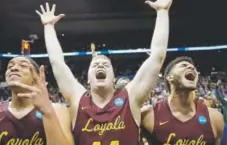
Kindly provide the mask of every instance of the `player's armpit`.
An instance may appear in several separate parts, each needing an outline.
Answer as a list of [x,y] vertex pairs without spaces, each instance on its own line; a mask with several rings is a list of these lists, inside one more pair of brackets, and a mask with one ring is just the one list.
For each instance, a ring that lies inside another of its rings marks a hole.
[[68,145],[74,145],[74,142],[72,134],[72,129],[71,120],[68,108],[65,105],[56,103],[57,104],[53,104],[54,109],[59,120],[60,124],[61,127],[63,132],[67,139],[70,144]]
[[72,106],[74,105],[73,103],[78,101],[82,95],[83,94],[87,91],[86,90],[78,81],[74,76],[70,69],[65,63],[66,62],[59,62],[56,64],[52,64],[52,69],[56,80],[61,93],[62,93],[64,97],[71,107]]
[[223,117],[221,113],[215,109],[211,108],[208,108],[209,112],[210,119],[211,121],[212,129],[214,134],[215,140],[215,145],[220,145],[222,136],[224,131],[224,121]]
[[154,112],[153,107],[152,105],[148,105],[141,108],[141,126],[145,129],[150,133],[154,132],[153,131],[154,125]]

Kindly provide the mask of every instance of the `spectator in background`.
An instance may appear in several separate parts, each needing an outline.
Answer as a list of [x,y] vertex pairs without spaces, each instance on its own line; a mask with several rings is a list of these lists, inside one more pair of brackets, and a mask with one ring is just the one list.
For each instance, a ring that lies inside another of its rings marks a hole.
[[221,81],[219,80],[217,84],[216,90],[215,94],[216,92],[216,95],[217,99],[221,102],[222,106],[222,113],[224,118],[225,124],[224,132],[223,135],[221,145],[227,145],[227,102],[225,97],[226,96],[222,95],[220,88],[221,90]]
[[125,87],[130,81],[130,79],[125,77],[120,77],[119,79],[118,77],[115,87],[117,89],[121,89]]

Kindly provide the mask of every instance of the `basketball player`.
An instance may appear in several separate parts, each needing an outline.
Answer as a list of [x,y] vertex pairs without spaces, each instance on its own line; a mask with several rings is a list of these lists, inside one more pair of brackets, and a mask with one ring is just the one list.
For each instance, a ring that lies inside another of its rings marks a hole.
[[71,126],[70,117],[67,108],[58,104],[51,104],[46,86],[45,75],[43,66],[39,69],[38,65],[31,59],[26,57],[20,56],[13,59],[9,61],[5,75],[6,81],[11,90],[12,97],[12,101],[6,102],[1,103],[0,108],[0,145],[55,145],[73,145],[73,140],[71,130]]
[[198,73],[191,58],[187,57],[178,57],[169,64],[166,69],[164,77],[166,80],[167,87],[170,91],[170,95],[167,99],[162,101],[158,103],[152,107],[147,107],[142,109],[142,124],[148,134],[149,142],[153,145],[166,145],[181,144],[188,145],[192,144],[205,145],[220,145],[220,141],[223,133],[224,124],[222,115],[215,109],[206,107],[206,105],[200,101],[195,101],[194,98],[195,93],[194,92],[197,86],[198,78]]
[[50,10],[48,3],[46,5],[46,10],[41,6],[42,13],[38,11],[36,11],[40,17],[44,26],[46,46],[52,68],[59,87],[61,91],[68,101],[72,109],[72,121],[74,129],[74,133],[75,143],[79,145],[137,145],[139,142],[139,128],[141,121],[141,116],[140,109],[154,85],[165,58],[168,41],[169,29],[169,21],[168,10],[171,4],[172,0],[159,0],[155,2],[146,1],[146,3],[157,11],[157,16],[156,25],[153,38],[151,45],[152,53],[148,59],[143,64],[132,81],[124,88],[118,91],[115,91],[114,86],[115,79],[112,65],[110,59],[103,55],[98,55],[92,59],[88,72],[88,81],[92,90],[87,91],[74,77],[68,66],[65,63],[61,47],[58,41],[54,27],[55,23],[65,15],[61,14],[57,16],[54,15],[55,9],[55,4]]

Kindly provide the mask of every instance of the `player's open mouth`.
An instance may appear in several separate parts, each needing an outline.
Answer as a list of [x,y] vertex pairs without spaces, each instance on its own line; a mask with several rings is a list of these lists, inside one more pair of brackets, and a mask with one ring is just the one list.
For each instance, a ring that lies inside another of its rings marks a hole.
[[196,76],[195,72],[191,71],[187,71],[185,74],[185,78],[190,81],[194,81],[196,77]]
[[194,81],[196,76],[195,73],[196,72],[191,71],[187,71],[184,75],[186,79],[190,81]]
[[96,79],[101,80],[106,79],[106,72],[104,70],[100,69],[101,70],[97,70],[96,75]]

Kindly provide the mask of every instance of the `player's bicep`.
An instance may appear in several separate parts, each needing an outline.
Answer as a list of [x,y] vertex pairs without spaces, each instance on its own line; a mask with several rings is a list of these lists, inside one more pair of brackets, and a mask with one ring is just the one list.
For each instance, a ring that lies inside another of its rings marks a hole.
[[63,132],[66,137],[70,143],[70,145],[73,145],[74,143],[73,139],[72,132],[71,120],[69,112],[67,107],[61,104],[55,104],[54,106],[56,114],[58,119]]
[[221,145],[221,138],[217,139],[215,141],[215,145]]
[[142,65],[138,71],[134,78],[126,87],[129,92],[129,93],[133,100],[141,105],[145,102],[148,96],[152,89],[155,85],[161,68],[164,60],[164,58],[157,56],[151,55]]
[[55,64],[52,64],[52,69],[56,80],[61,93],[62,93],[65,98],[69,103],[72,102],[76,101],[86,90],[78,81],[74,76],[69,67],[63,62],[59,62]]
[[215,142],[216,144],[214,145],[219,145],[222,137],[223,136],[224,128],[224,122],[223,115],[218,111],[212,108],[209,108],[209,113],[211,121],[212,128],[215,136]]
[[154,112],[153,107],[152,105],[148,105],[141,108],[141,123],[142,127],[150,133],[154,132],[153,131],[154,125]]

